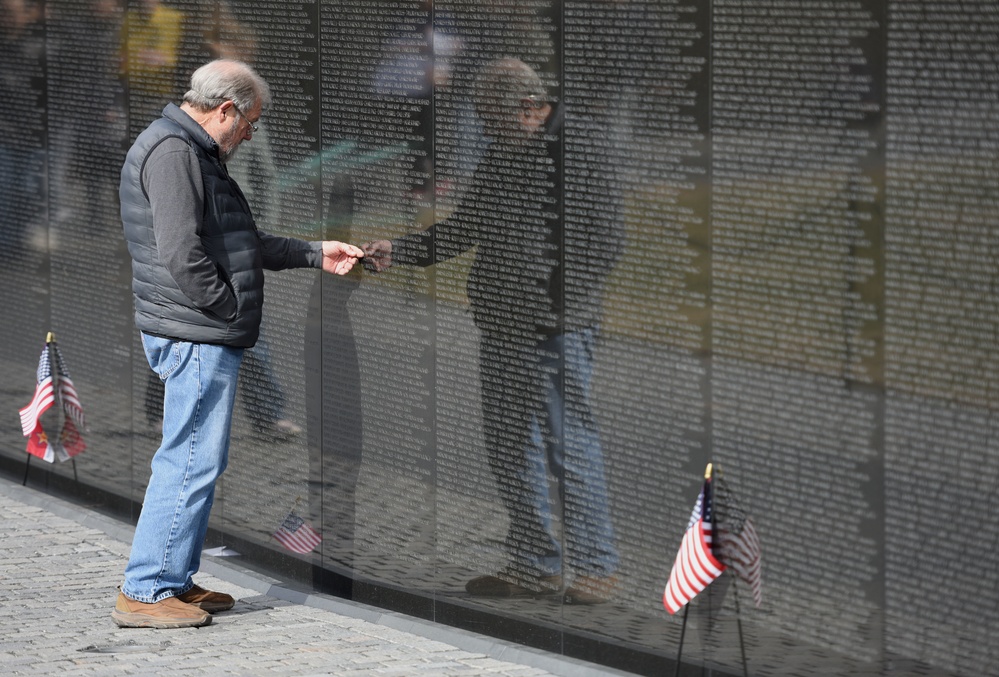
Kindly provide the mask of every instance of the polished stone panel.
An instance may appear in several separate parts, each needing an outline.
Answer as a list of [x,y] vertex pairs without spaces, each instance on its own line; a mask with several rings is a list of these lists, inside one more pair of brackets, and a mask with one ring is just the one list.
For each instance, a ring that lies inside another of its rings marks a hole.
[[[45,333],[54,330],[87,414],[86,451],[72,463],[31,462],[28,481],[83,495],[135,519],[158,440],[163,391],[148,368],[131,321],[130,266],[118,219],[117,175],[129,143],[169,101],[180,102],[192,69],[217,56],[247,60],[269,81],[275,99],[229,166],[264,232],[303,238],[393,242],[393,267],[378,274],[369,263],[341,279],[309,270],[268,273],[261,342],[246,353],[234,419],[231,459],[217,497],[208,542],[308,587],[642,674],[694,673],[748,675],[983,675],[995,671],[998,573],[997,338],[999,16],[992,1],[634,0],[229,0],[54,0],[6,4],[0,12],[0,71],[6,99],[0,120],[0,401],[10,414],[0,426],[0,460],[5,471],[23,477],[25,443],[15,411],[29,402]],[[664,610],[661,597],[709,461],[752,520],[762,540],[762,605],[756,609],[750,588],[726,574],[675,617]],[[308,554],[289,552],[273,536],[282,525],[308,524],[323,540]]]

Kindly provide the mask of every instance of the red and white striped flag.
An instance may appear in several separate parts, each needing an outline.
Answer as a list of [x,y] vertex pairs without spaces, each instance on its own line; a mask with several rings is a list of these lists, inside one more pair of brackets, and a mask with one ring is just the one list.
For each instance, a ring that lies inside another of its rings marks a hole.
[[321,535],[307,522],[292,511],[284,520],[273,536],[287,549],[297,553],[304,554],[312,552],[321,542]]
[[[57,344],[53,342],[52,346],[57,364],[54,371],[50,360],[48,343],[43,347],[36,374],[36,386],[35,393],[30,403],[19,411],[23,435],[28,438],[26,452],[49,462],[68,460],[85,450],[86,446],[80,433],[85,426],[84,413],[76,390]],[[54,441],[49,438],[41,423],[41,416],[52,407],[56,398],[56,390],[65,416],[58,438]]]
[[762,556],[760,540],[753,524],[746,512],[740,508],[726,482],[719,476],[716,503],[717,552],[719,560],[723,562],[742,580],[751,588],[756,608],[762,604],[761,560]]
[[706,479],[694,508],[663,595],[663,603],[669,614],[675,614],[725,571],[726,566],[714,556],[712,545],[713,537],[713,505],[710,479]]
[[19,411],[23,435],[30,436],[38,426],[41,415],[53,405],[55,397],[53,386],[53,379],[49,355],[48,345],[46,344],[42,351],[36,373],[36,387],[34,395],[30,403]]

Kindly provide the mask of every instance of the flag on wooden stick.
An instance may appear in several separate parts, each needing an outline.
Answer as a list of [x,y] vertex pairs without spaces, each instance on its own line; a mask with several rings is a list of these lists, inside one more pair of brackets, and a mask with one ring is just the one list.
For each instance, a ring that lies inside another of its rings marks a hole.
[[[50,333],[41,354],[36,374],[36,386],[34,395],[30,403],[19,411],[23,435],[28,438],[27,452],[48,462],[68,460],[85,450],[86,446],[80,431],[85,428],[84,412],[76,390],[54,336]],[[55,423],[50,420],[48,426],[50,430],[59,429],[58,435],[54,440],[48,435],[43,424],[43,416],[51,410],[58,413]]]
[[664,592],[663,603],[668,612],[673,615],[682,608],[719,576],[723,573],[726,567],[715,555],[713,550],[714,522],[711,471],[709,465],[700,494],[696,502]]

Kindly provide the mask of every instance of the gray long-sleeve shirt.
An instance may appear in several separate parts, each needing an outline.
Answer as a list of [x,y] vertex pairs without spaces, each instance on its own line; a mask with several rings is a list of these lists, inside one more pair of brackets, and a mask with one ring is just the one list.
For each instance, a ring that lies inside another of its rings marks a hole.
[[[179,138],[168,138],[151,151],[143,169],[142,183],[152,209],[154,238],[161,263],[170,273],[178,287],[196,306],[223,318],[231,318],[236,310],[236,302],[231,290],[220,277],[215,262],[208,257],[200,239],[204,205],[204,190],[198,158],[188,143]],[[271,270],[301,267],[322,267],[322,243],[274,236],[258,231],[264,268]]]

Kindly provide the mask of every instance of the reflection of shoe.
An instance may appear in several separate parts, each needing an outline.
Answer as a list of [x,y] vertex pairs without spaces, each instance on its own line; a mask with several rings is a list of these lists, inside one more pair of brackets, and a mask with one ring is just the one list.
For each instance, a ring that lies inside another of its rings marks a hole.
[[536,577],[526,577],[508,570],[504,570],[494,575],[486,575],[475,578],[466,583],[466,591],[472,595],[487,597],[522,597],[561,593],[563,580],[560,574]]
[[193,587],[183,594],[175,596],[181,601],[197,607],[204,611],[211,613],[215,613],[231,609],[235,603],[235,599],[231,596],[227,594],[207,590],[195,584]]
[[119,593],[112,616],[116,624],[121,627],[166,629],[171,628],[198,627],[210,624],[212,619],[209,613],[193,605],[185,603],[173,596],[151,604],[140,602]]
[[576,577],[571,586],[565,591],[564,600],[565,604],[578,604],[583,605],[604,603],[612,599],[619,591],[620,581],[616,575],[598,578],[581,575]]
[[282,419],[273,423],[271,428],[275,435],[286,437],[294,437],[299,435],[303,432],[302,428],[290,420]]
[[256,430],[259,434],[281,440],[285,440],[299,435],[303,432],[302,428],[289,419],[281,419],[270,423],[264,424]]

